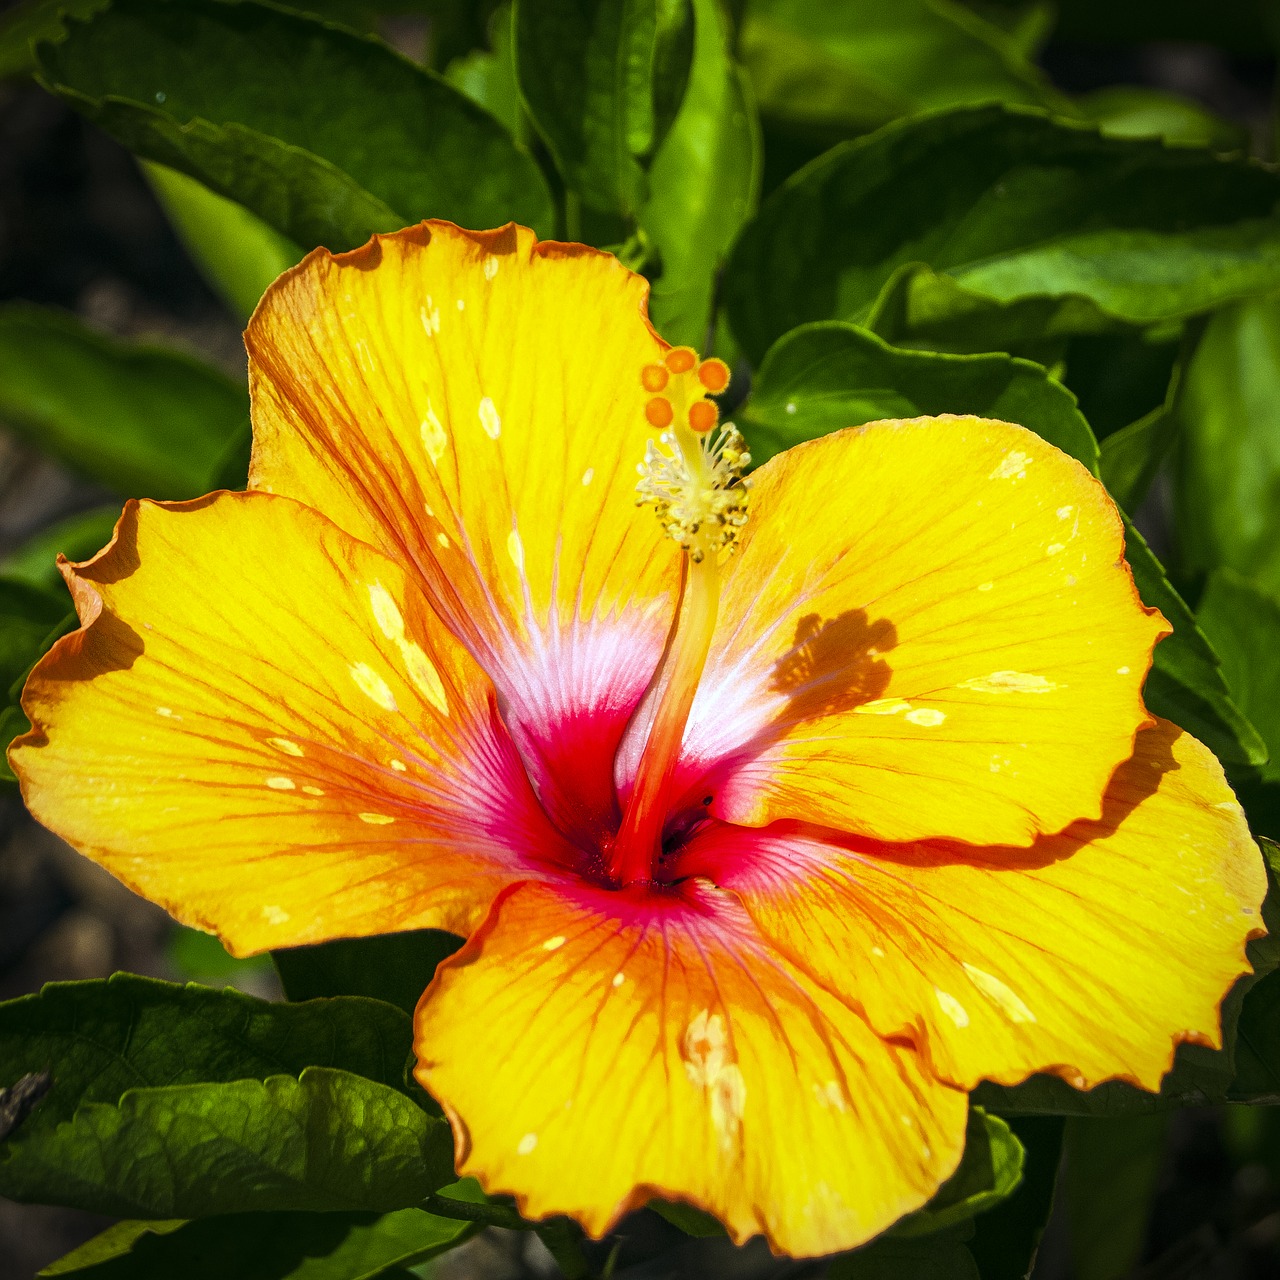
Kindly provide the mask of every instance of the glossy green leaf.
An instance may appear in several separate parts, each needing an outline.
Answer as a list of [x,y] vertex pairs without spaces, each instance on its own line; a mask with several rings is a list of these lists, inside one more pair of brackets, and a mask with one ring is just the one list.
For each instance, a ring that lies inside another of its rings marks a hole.
[[[951,412],[1001,418],[1028,427],[1099,474],[1098,446],[1071,393],[1037,364],[1000,354],[968,356],[896,349],[867,331],[846,323],[830,322],[803,326],[779,340],[762,361],[750,398],[739,414],[755,459],[839,428],[881,419]],[[1265,746],[1231,698],[1215,654],[1139,533],[1126,523],[1126,552],[1144,602],[1160,609],[1176,630],[1157,646],[1146,690],[1148,706],[1195,734],[1227,762],[1253,764],[1265,757]]]
[[1011,1196],[975,1221],[975,1234],[969,1246],[983,1280],[1026,1280],[1031,1275],[1042,1236],[1052,1210],[1059,1171],[1064,1123],[1058,1117],[1027,1117],[1011,1121],[1011,1127],[1026,1153],[1022,1183]]
[[0,565],[0,574],[12,579],[19,579],[35,586],[55,589],[65,601],[63,581],[57,567],[57,557],[61,554],[71,561],[87,560],[109,542],[121,509],[116,503],[85,511],[56,522],[33,535],[12,552]]
[[1280,221],[1270,216],[1280,195],[1280,173],[1192,148],[1169,148],[1155,141],[1103,137],[1095,130],[1018,108],[976,107],[891,123],[873,136],[833,148],[775,192],[741,236],[728,267],[725,298],[735,333],[749,359],[757,363],[775,338],[807,320],[867,318],[891,279],[899,296],[880,331],[890,341],[913,334],[918,342],[972,349],[1015,349],[1036,337],[1098,331],[1117,325],[1144,325],[1181,317],[1280,285]]
[[16,304],[0,309],[0,423],[83,474],[126,495],[180,500],[205,493],[226,443],[248,418],[248,393],[218,371],[178,351],[120,342],[106,337],[59,311]]
[[490,44],[489,49],[475,49],[451,62],[445,72],[446,79],[502,122],[514,137],[527,144],[531,136],[531,125],[521,103],[515,67],[512,8],[509,2],[496,9],[489,24]]
[[1236,701],[1257,728],[1270,754],[1260,771],[1263,782],[1280,783],[1280,598],[1263,590],[1227,568],[1211,573],[1197,608],[1196,620],[1220,656],[1226,681]]
[[858,1250],[840,1257],[831,1263],[826,1273],[830,1280],[980,1280],[980,1274],[970,1251],[966,1246],[964,1230],[919,1237],[884,1236]]
[[371,234],[433,216],[478,229],[516,220],[548,236],[555,226],[551,198],[536,163],[495,119],[442,79],[401,57],[379,41],[262,5],[208,0],[118,0],[86,22],[71,22],[64,40],[39,46],[40,79],[137,154],[192,175],[214,191],[237,201],[303,248],[322,243],[335,250],[359,245]]
[[727,1235],[723,1226],[713,1215],[686,1203],[654,1200],[647,1206],[668,1222],[691,1237],[698,1238],[710,1238]]
[[739,45],[763,111],[790,125],[826,131],[865,132],[904,115],[967,103],[1001,101],[1048,107],[1071,115],[1071,104],[1026,57],[1018,36],[988,21],[958,0],[862,0],[855,4],[816,5],[807,0],[747,0]]
[[1139,1262],[1163,1161],[1168,1129],[1168,1116],[1156,1113],[1109,1119],[1074,1117],[1066,1122],[1064,1178],[1074,1280],[1125,1280]]
[[1244,129],[1217,116],[1196,102],[1161,90],[1131,85],[1117,85],[1088,94],[1076,100],[1075,110],[1085,119],[1100,126],[1103,132],[1115,137],[1161,137],[1167,142],[1206,147],[1226,151],[1247,149],[1248,136]]
[[0,1194],[19,1201],[58,1204],[124,1217],[173,1219],[280,1210],[385,1212],[415,1205],[438,1187],[452,1180],[452,1140],[447,1123],[428,1114],[398,1090],[345,1071],[309,1066],[300,1075],[129,1090],[114,1104],[87,1101],[57,1127],[29,1122],[0,1148]]
[[437,1217],[414,1207],[378,1216],[365,1213],[251,1213],[225,1216],[184,1223],[128,1221],[116,1225],[40,1273],[41,1277],[70,1275],[87,1280],[209,1280],[373,1280],[389,1267],[416,1265],[456,1247],[475,1232],[468,1222]]
[[213,192],[189,175],[161,165],[143,162],[143,170],[182,241],[208,281],[243,321],[248,319],[269,284],[304,257],[302,250],[244,207]]
[[1105,438],[1100,445],[1100,475],[1108,490],[1123,509],[1132,513],[1140,506],[1171,446],[1175,435],[1175,419],[1169,405],[1161,405],[1139,419]]
[[1177,410],[1181,432],[1175,488],[1177,540],[1188,573],[1204,573],[1220,566],[1232,568],[1272,593],[1280,593],[1280,296],[1270,296],[1226,307],[1211,318],[1186,370]]
[[693,0],[696,26],[693,65],[681,108],[650,169],[651,196],[640,212],[640,223],[658,249],[660,272],[651,290],[650,317],[667,341],[706,350],[717,276],[736,235],[754,209],[759,189],[761,144],[754,109],[741,71],[733,62],[729,51],[731,34],[718,0]]
[[693,14],[689,0],[517,0],[515,11],[516,69],[524,102],[568,186],[587,206],[631,218],[637,213],[647,194],[646,169],[677,112],[688,79],[693,47]]
[[295,1001],[342,995],[369,997],[384,1001],[412,1014],[439,962],[462,946],[460,937],[437,930],[426,929],[366,938],[347,939],[304,947],[276,950],[272,955],[288,998]]
[[901,1220],[892,1230],[898,1236],[923,1236],[942,1231],[963,1223],[999,1204],[1015,1192],[1021,1183],[1025,1155],[1022,1145],[1004,1120],[973,1106],[970,1111],[964,1153],[960,1165],[925,1207]]
[[109,979],[51,984],[38,993],[0,1004],[0,1084],[9,1084],[30,1070],[51,1070],[54,1087],[19,1132],[22,1139],[48,1134],[86,1103],[115,1104],[127,1090],[138,1087],[265,1079],[283,1073],[295,1075],[310,1065],[344,1069],[399,1088],[403,1082],[403,1064],[411,1046],[411,1027],[406,1014],[380,1001],[351,998],[317,1000],[299,1004],[273,1003],[232,991],[180,985],[121,973]]

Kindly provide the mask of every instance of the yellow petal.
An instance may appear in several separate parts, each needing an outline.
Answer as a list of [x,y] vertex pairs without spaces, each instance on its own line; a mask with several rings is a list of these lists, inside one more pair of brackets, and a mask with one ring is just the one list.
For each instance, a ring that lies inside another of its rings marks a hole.
[[[491,675],[545,804],[566,828],[595,839],[615,821],[611,763],[617,740],[662,651],[678,564],[676,547],[634,502],[635,471],[653,430],[645,422],[641,371],[666,349],[646,319],[647,283],[606,254],[580,246],[541,242],[521,227],[477,234],[432,221],[336,257],[319,250],[268,291],[247,332],[255,439],[251,486],[292,496],[323,512],[343,528],[416,569],[435,608]],[[563,796],[555,781],[571,767],[577,776],[574,797]]]
[[1147,718],[1139,695],[1154,643],[1168,628],[1158,614],[1143,608],[1124,562],[1122,521],[1102,487],[1078,463],[1021,427],[971,417],[884,422],[838,433],[779,455],[757,473],[741,553],[728,563],[717,637],[686,736],[686,780],[716,800],[711,812],[750,826],[791,817],[891,841],[939,837],[981,844],[1022,844],[1100,811],[1102,791]]
[[214,931],[236,952],[432,925],[463,933],[482,917],[496,891],[561,848],[531,794],[520,762],[498,719],[491,686],[465,650],[448,635],[400,566],[291,500],[260,494],[222,494],[184,504],[130,503],[110,547],[91,562],[65,568],[84,625],[45,656],[27,683],[23,704],[35,727],[10,752],[34,816],[129,885],[189,923]]
[[776,1251],[808,1256],[854,1247],[925,1201],[956,1166],[963,1143],[967,1098],[930,1077],[912,1048],[875,1037],[860,1017],[765,947],[734,898],[693,882],[664,897],[523,885],[509,892],[470,942],[441,969],[417,1010],[418,1079],[441,1101],[454,1127],[459,1173],[476,1175],[488,1191],[513,1193],[526,1216],[572,1215],[595,1237],[655,1195],[688,1201],[719,1216],[735,1241],[762,1232]]
[[1026,849],[974,849],[948,844],[885,846],[851,840],[839,843],[802,829],[719,833],[689,855],[683,873],[713,875],[740,895],[763,933],[817,981],[855,1001],[881,1033],[905,1031],[923,1042],[935,1072],[966,1089],[984,1078],[1013,1084],[1035,1071],[1054,1071],[1081,1088],[1115,1077],[1154,1090],[1181,1040],[1220,1045],[1219,1004],[1236,977],[1247,970],[1245,942],[1262,931],[1259,909],[1267,885],[1262,860],[1216,760],[1201,744],[1165,721],[1138,735],[1136,755],[1115,774],[1100,821],[1079,823]]

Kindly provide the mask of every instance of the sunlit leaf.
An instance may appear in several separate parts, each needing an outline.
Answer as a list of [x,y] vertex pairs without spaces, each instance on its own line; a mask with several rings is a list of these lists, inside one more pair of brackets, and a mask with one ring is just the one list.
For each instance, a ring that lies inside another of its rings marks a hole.
[[899,297],[877,323],[882,336],[970,350],[1019,349],[1034,338],[1169,321],[1280,285],[1280,221],[1270,215],[1280,195],[1280,174],[1194,148],[1168,148],[1155,141],[1101,137],[1096,131],[1018,108],[978,107],[902,120],[867,138],[833,148],[772,195],[738,241],[726,275],[726,301],[736,337],[753,363],[784,332],[808,320],[864,320],[891,280]]
[[7,578],[18,579],[36,586],[56,589],[62,599],[63,582],[56,563],[59,553],[72,562],[88,559],[109,542],[120,513],[118,504],[109,504],[70,516],[42,529],[17,547],[0,565],[0,572]]
[[1145,87],[1124,85],[1098,90],[1076,100],[1075,109],[1086,119],[1100,126],[1104,133],[1118,137],[1161,137],[1167,142],[1210,147],[1221,151],[1244,150],[1247,144],[1246,130],[1217,116],[1198,103],[1171,93]]

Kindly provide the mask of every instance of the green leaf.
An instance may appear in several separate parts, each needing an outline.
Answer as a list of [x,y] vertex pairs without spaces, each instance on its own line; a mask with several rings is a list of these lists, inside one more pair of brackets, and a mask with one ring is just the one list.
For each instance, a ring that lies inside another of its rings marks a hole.
[[265,6],[212,0],[118,0],[86,22],[71,22],[62,42],[39,45],[40,80],[136,153],[198,179],[213,191],[236,201],[303,248],[322,243],[335,250],[359,245],[371,234],[432,216],[470,227],[492,227],[514,219],[548,236],[555,226],[552,200],[537,165],[496,120],[445,81],[397,54],[379,41]]
[[[908,417],[948,412],[1001,418],[1028,427],[1099,474],[1098,446],[1071,393],[1035,363],[1001,354],[967,356],[895,349],[868,331],[838,321],[805,325],[780,339],[762,361],[750,398],[740,414],[755,460],[836,429],[885,418]],[[1143,601],[1162,610],[1175,632],[1157,646],[1145,694],[1152,709],[1196,735],[1226,762],[1251,765],[1266,757],[1263,743],[1231,698],[1215,654],[1142,537],[1126,521],[1126,552]]]
[[1108,135],[1119,137],[1161,137],[1167,142],[1185,145],[1211,147],[1217,150],[1247,150],[1248,136],[1245,129],[1215,115],[1196,102],[1161,90],[1131,85],[1117,85],[1089,93],[1075,102],[1076,111],[1085,119],[1096,124]]
[[726,301],[736,337],[754,364],[777,337],[803,322],[824,319],[862,320],[872,313],[882,288],[892,280],[902,297],[886,314],[895,326],[881,336],[970,349],[1015,348],[1036,338],[1173,320],[1280,285],[1280,222],[1270,216],[1280,194],[1280,176],[1258,165],[1148,140],[1118,139],[1022,108],[977,107],[902,120],[865,139],[837,146],[796,175],[770,197],[738,241],[726,276]]
[[1273,594],[1280,593],[1280,295],[1239,303],[1219,311],[1210,320],[1186,370],[1177,410],[1181,432],[1175,483],[1177,541],[1188,573],[1203,573],[1220,566],[1232,568]]
[[1104,1119],[1073,1117],[1066,1122],[1064,1178],[1074,1280],[1122,1280],[1131,1275],[1141,1256],[1148,1221],[1162,1166],[1168,1128],[1168,1116],[1156,1114]]
[[49,1070],[55,1079],[52,1090],[18,1132],[21,1140],[49,1136],[85,1103],[115,1104],[127,1090],[139,1087],[264,1079],[284,1073],[294,1076],[309,1066],[341,1068],[399,1088],[413,1032],[405,1013],[379,1001],[350,998],[318,1000],[300,1004],[277,1004],[228,990],[176,985],[126,973],[104,980],[51,984],[38,993],[0,1004],[0,1083],[8,1084],[30,1071]]
[[1011,1127],[1026,1153],[1022,1183],[1010,1197],[975,1221],[975,1234],[970,1246],[983,1280],[1025,1280],[1031,1273],[1042,1236],[1053,1206],[1062,1149],[1063,1121],[1056,1117],[1029,1117],[1011,1121]]
[[1262,782],[1280,783],[1280,600],[1226,568],[1211,573],[1196,613],[1196,621],[1219,654],[1226,682],[1239,706],[1257,728],[1270,754],[1261,771]]
[[964,1223],[999,1204],[1015,1192],[1021,1182],[1024,1164],[1024,1149],[1004,1119],[986,1113],[979,1107],[971,1107],[969,1115],[965,1150],[960,1165],[925,1207],[901,1220],[892,1230],[898,1236],[919,1236],[932,1234]]
[[568,186],[587,206],[633,218],[647,195],[646,168],[675,116],[687,83],[692,56],[693,20],[690,0],[517,0],[515,7],[515,53],[517,73],[524,102]]
[[72,562],[88,559],[109,542],[120,514],[120,507],[114,503],[73,515],[40,530],[17,548],[0,564],[0,573],[11,579],[18,579],[39,587],[57,589],[60,599],[64,600],[62,579],[56,564],[59,553]]
[[384,1001],[412,1014],[439,962],[462,946],[462,939],[442,931],[426,929],[359,939],[347,939],[304,947],[275,950],[272,955],[288,998],[294,1001],[341,995],[370,997]]
[[1105,438],[1100,445],[1100,474],[1108,490],[1123,509],[1132,513],[1140,506],[1173,442],[1175,431],[1175,419],[1167,403],[1157,407],[1139,419]]
[[975,102],[1000,101],[1051,107],[1061,114],[1072,114],[1072,106],[1027,59],[1016,36],[985,20],[969,7],[954,0],[862,0],[857,4],[814,5],[810,0],[748,0],[742,24],[741,51],[763,111],[789,126],[846,133],[868,131],[903,115]]
[[507,2],[496,9],[489,23],[490,48],[473,50],[451,62],[444,73],[448,81],[502,122],[513,136],[525,145],[530,141],[531,125],[521,103],[515,69],[512,6]]
[[689,1204],[671,1201],[653,1200],[647,1206],[672,1225],[691,1237],[702,1238],[722,1237],[726,1235],[725,1227],[712,1215]]
[[653,161],[650,173],[651,196],[640,212],[640,224],[657,247],[662,269],[651,290],[650,315],[655,326],[671,343],[706,350],[718,273],[735,237],[754,209],[759,189],[761,156],[758,124],[741,70],[733,63],[729,51],[731,34],[718,0],[693,0],[696,27],[693,64],[685,97],[671,129]]
[[447,1123],[423,1111],[399,1091],[345,1071],[308,1066],[299,1077],[277,1075],[261,1080],[132,1089],[113,1104],[86,1102],[60,1126],[25,1124],[0,1150],[0,1193],[18,1201],[57,1204],[124,1217],[173,1219],[283,1210],[384,1212],[412,1206],[452,1178],[452,1140]]
[[215,193],[188,175],[161,165],[143,162],[143,170],[178,234],[205,278],[243,320],[249,317],[269,284],[304,257],[301,249],[242,206]]
[[208,492],[216,463],[228,441],[248,417],[247,392],[218,371],[180,352],[149,346],[127,344],[102,336],[63,312],[16,304],[0,309],[0,421],[26,439],[83,474],[127,495],[180,500]]
[[738,416],[748,434],[753,459],[758,462],[783,449],[834,430],[881,419],[952,413],[996,418],[1026,426],[1097,472],[1098,446],[1071,393],[1036,363],[1002,354],[960,355],[898,350],[866,330],[847,323],[829,322],[803,325],[780,339],[767,353],[754,380],[751,397]]
[[886,1235],[864,1247],[832,1261],[826,1273],[830,1280],[980,1280],[980,1274],[961,1230],[914,1238]]
[[418,1265],[455,1247],[475,1233],[470,1223],[435,1216],[415,1207],[378,1216],[362,1213],[246,1213],[186,1222],[121,1222],[40,1273],[40,1277],[72,1275],[87,1280],[209,1280],[373,1280],[389,1267]]

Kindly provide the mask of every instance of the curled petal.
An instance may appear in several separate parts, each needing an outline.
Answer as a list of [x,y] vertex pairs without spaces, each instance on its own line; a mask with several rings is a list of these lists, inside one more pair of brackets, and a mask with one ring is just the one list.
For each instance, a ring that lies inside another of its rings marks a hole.
[[690,881],[669,896],[525,884],[510,891],[466,946],[440,968],[416,1012],[417,1077],[442,1103],[454,1126],[459,1172],[477,1176],[489,1192],[512,1191],[527,1216],[572,1215],[595,1237],[654,1196],[688,1201],[718,1216],[736,1241],[762,1232],[776,1251],[810,1256],[857,1246],[927,1200],[958,1163],[964,1136],[967,1096],[934,1080],[910,1045],[880,1040],[859,1016],[767,947],[733,897]]
[[35,727],[10,752],[28,804],[37,818],[133,888],[187,922],[216,932],[237,954],[349,935],[431,926],[464,932],[477,922],[504,884],[554,868],[567,853],[538,807],[495,707],[492,687],[466,650],[451,637],[398,564],[290,500],[263,494],[220,494],[183,504],[129,503],[110,546],[87,564],[64,566],[83,624],[48,653],[28,681],[23,704]]

